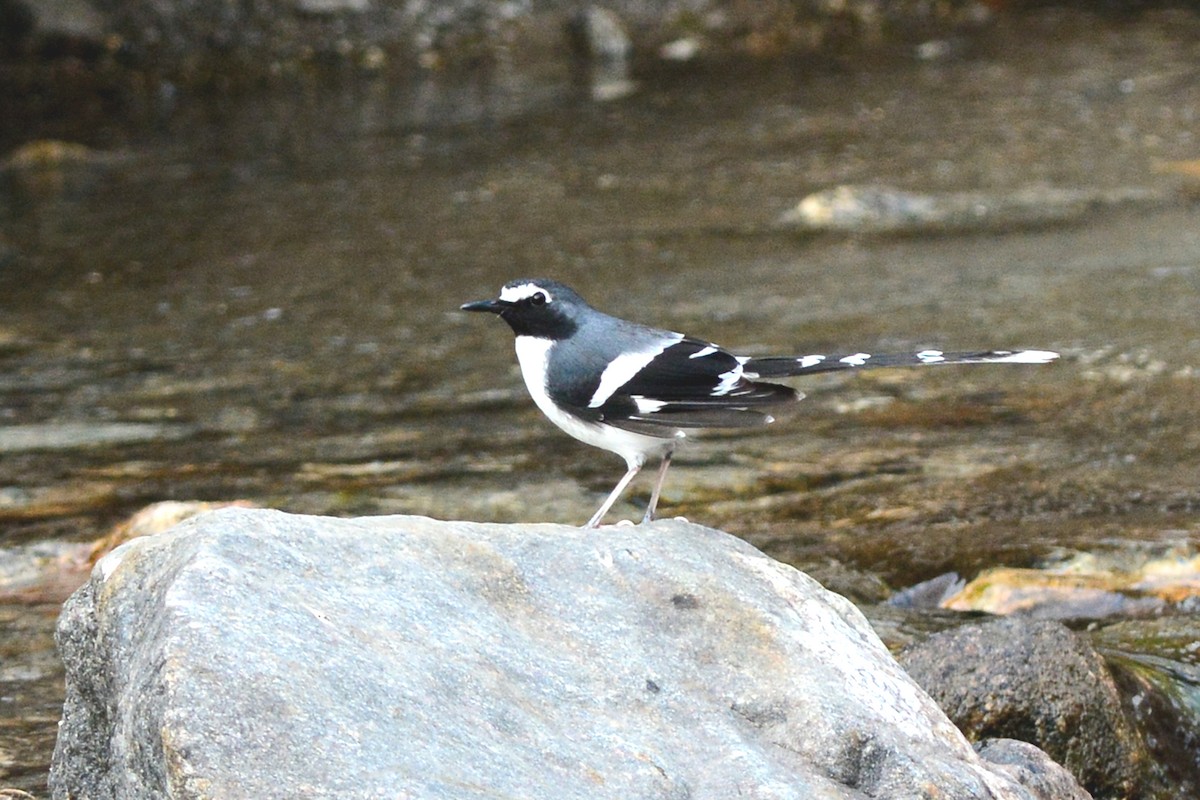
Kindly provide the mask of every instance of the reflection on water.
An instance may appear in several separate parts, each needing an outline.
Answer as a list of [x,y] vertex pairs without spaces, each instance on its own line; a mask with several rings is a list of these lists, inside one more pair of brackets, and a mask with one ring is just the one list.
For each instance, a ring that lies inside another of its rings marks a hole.
[[[1062,31],[1043,19],[1027,30],[999,30],[973,57],[931,65],[702,67],[639,77],[639,93],[599,107],[577,99],[565,77],[493,75],[490,83],[288,78],[281,90],[236,100],[189,100],[63,172],[6,169],[0,236],[0,547],[91,538],[136,508],[159,499],[245,499],[290,510],[333,514],[422,513],[443,517],[582,522],[621,471],[618,459],[568,440],[539,417],[520,384],[507,331],[455,310],[518,275],[551,275],[574,285],[598,307],[755,353],[1030,346],[1062,349],[1068,357],[1054,367],[967,368],[810,379],[797,412],[765,432],[711,435],[679,454],[661,508],[740,533],[777,555],[799,561],[830,556],[874,570],[899,587],[953,568],[968,576],[995,564],[1022,566],[1100,536],[1115,541],[1196,535],[1200,438],[1194,420],[1200,345],[1194,316],[1200,300],[1200,219],[1189,204],[1100,213],[1069,227],[945,238],[825,237],[780,233],[769,224],[805,194],[841,183],[887,183],[920,191],[1003,192],[1037,184],[1106,189],[1156,185],[1150,159],[1194,159],[1200,86],[1184,80],[1169,25]],[[48,654],[50,607],[4,606],[5,651],[32,654],[33,666],[4,659],[4,707],[34,728],[2,736],[1,750],[29,740],[48,759],[57,677]],[[0,783],[44,791],[36,771],[0,773]],[[621,511],[632,517],[649,489],[639,484]]]

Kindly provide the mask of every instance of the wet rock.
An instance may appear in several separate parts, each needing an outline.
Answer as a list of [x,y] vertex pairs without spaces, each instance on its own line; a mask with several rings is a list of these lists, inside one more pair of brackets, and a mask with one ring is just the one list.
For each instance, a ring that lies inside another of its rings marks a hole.
[[1120,694],[1100,655],[1083,639],[1057,622],[1007,618],[939,633],[899,654],[904,667],[935,699],[970,739],[980,740],[993,737],[1019,739],[1036,745],[1065,767],[1098,799],[1140,796],[1147,778],[1148,752],[1123,709]]
[[331,519],[232,508],[196,517],[162,535],[132,541],[100,560],[90,581],[64,607],[57,638],[68,670],[66,703],[50,778],[54,798],[275,797],[570,798],[697,797],[843,798],[924,796],[929,785],[954,798],[1046,798],[983,759],[893,661],[850,603],[728,534],[674,520],[591,531],[562,526],[449,523],[414,517]]
[[75,423],[58,423],[15,425],[0,428],[0,453],[9,453],[52,450],[69,450],[183,438],[191,434],[191,428],[183,425],[117,422]]
[[1129,702],[1132,715],[1145,734],[1148,745],[1155,756],[1162,784],[1175,790],[1168,797],[1200,797],[1200,618],[1190,614],[1147,620],[1130,620],[1106,626],[1092,634],[1092,641],[1105,656]]
[[1098,554],[1083,553],[1046,569],[995,568],[985,571],[942,602],[944,608],[962,611],[984,611],[995,614],[1019,613],[1046,619],[1103,619],[1119,616],[1148,616],[1200,596],[1200,556],[1187,547],[1164,552],[1138,550],[1120,553]]
[[935,224],[943,217],[933,196],[916,194],[884,186],[840,186],[805,196],[798,205],[780,217],[781,224],[816,230],[869,231],[891,231]]
[[1006,229],[1068,223],[1082,218],[1097,208],[1127,204],[1161,202],[1168,196],[1161,191],[1136,187],[1118,190],[1065,189],[1037,186],[1005,194],[963,193],[917,193],[879,185],[843,185],[809,195],[778,219],[780,226],[805,230],[865,233],[892,233]]
[[1044,751],[1029,743],[1012,739],[988,739],[977,743],[976,750],[986,760],[1012,775],[1020,784],[1043,796],[1069,800],[1089,796],[1080,787],[1070,772],[1052,760]]
[[1116,616],[1148,614],[1163,610],[1165,603],[1157,598],[1128,596],[1113,588],[1111,581],[1095,576],[1053,574],[1034,569],[996,568],[982,573],[943,603],[944,608],[961,611],[972,610],[1000,614],[1018,613],[1041,619],[1101,619]]

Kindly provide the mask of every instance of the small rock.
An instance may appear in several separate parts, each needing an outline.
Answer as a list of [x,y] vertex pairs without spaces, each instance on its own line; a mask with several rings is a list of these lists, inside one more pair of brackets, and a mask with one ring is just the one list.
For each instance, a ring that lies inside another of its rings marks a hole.
[[797,206],[780,217],[780,223],[816,230],[864,231],[889,231],[929,226],[940,223],[942,216],[934,197],[906,192],[888,186],[839,186],[831,189],[811,194],[803,198]]
[[1118,690],[1100,655],[1084,640],[1059,623],[1013,617],[962,627],[934,635],[898,656],[907,670],[936,700],[970,739],[979,740],[994,737],[1019,739],[1036,745],[1065,767],[1091,792],[1098,797],[1138,797],[1150,755],[1125,713]]
[[808,195],[778,218],[781,227],[813,231],[834,231],[860,233],[924,233],[1044,227],[1084,220],[1094,209],[1133,204],[1146,205],[1170,200],[1170,192],[1131,186],[1109,191],[1032,186],[1005,193],[915,193],[884,185],[843,185]]
[[1108,581],[1077,575],[1056,575],[1033,569],[997,568],[984,572],[942,602],[944,608],[960,611],[983,611],[994,614],[1020,614],[1041,619],[1100,619],[1120,615],[1143,615],[1162,610],[1166,604],[1155,597],[1131,597],[1113,589]]
[[1146,616],[1164,611],[1169,606],[1200,596],[1200,555],[1190,548],[1179,548],[1166,552],[1136,552],[1108,554],[1080,554],[1067,561],[1045,569],[998,568],[985,571],[942,602],[944,608],[961,611],[984,611],[995,614],[1019,613],[1046,619],[1102,619],[1117,616]]
[[15,425],[0,428],[0,453],[9,453],[54,450],[69,450],[152,441],[159,441],[184,438],[192,432],[190,426],[143,423],[113,422],[80,422]]
[[976,744],[976,751],[989,762],[1006,771],[1021,784],[1047,797],[1053,797],[1062,800],[1077,800],[1088,797],[1088,793],[1081,788],[1070,772],[1052,760],[1044,751],[1029,743],[1013,739],[986,739]]

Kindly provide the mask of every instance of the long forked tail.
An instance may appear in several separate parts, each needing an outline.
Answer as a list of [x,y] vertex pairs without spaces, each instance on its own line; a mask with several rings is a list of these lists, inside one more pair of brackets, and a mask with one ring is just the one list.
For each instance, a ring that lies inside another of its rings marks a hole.
[[929,349],[910,354],[891,354],[875,355],[864,353],[844,355],[831,355],[815,354],[791,357],[774,357],[750,358],[743,365],[746,377],[765,378],[792,377],[840,370],[951,364],[1045,364],[1059,358],[1059,353],[1042,350],[1001,350],[970,352],[946,352]]

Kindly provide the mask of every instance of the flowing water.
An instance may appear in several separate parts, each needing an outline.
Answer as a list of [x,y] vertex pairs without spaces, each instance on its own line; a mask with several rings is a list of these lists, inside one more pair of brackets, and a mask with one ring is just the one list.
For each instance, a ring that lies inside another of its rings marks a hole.
[[[706,435],[676,457],[660,510],[732,531],[795,564],[837,558],[903,587],[953,568],[969,576],[989,565],[1025,566],[1076,548],[1191,544],[1200,530],[1200,426],[1200,219],[1193,180],[1154,166],[1200,158],[1200,24],[1170,13],[1117,23],[1044,14],[1001,24],[941,62],[872,53],[804,63],[686,65],[641,73],[635,94],[607,105],[579,99],[565,78],[500,72],[487,83],[305,75],[249,97],[192,100],[93,136],[80,163],[6,172],[0,229],[0,514],[4,569],[52,561],[66,543],[92,539],[137,508],[160,499],[246,500],[294,511],[330,514],[418,513],[447,518],[583,522],[622,472],[620,459],[573,442],[543,420],[525,394],[504,324],[456,310],[462,302],[491,296],[510,277],[549,275],[569,283],[602,310],[709,338],[749,354],[1028,347],[1060,349],[1066,357],[1054,366],[939,368],[805,379],[806,401],[768,430]],[[1013,193],[1035,185],[1102,190],[1152,189],[1167,201],[1094,210],[1073,222],[953,235],[815,235],[780,230],[772,223],[804,195],[840,184],[888,184],[919,192]],[[0,606],[0,783],[42,793],[62,688],[50,638],[56,605],[30,598]],[[614,513],[636,518],[650,488],[644,478]]]

